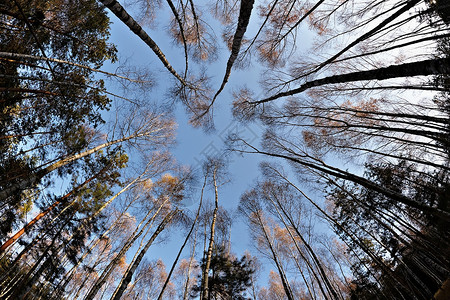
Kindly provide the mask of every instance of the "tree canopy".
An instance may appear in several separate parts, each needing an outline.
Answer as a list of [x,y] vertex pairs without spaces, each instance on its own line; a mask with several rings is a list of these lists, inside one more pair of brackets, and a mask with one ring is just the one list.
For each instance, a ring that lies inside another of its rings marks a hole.
[[[281,299],[447,299],[450,292],[450,6],[446,0],[304,0],[132,1],[104,0],[7,0],[0,3],[0,299]],[[235,173],[259,162],[259,172],[240,181]],[[190,150],[206,140],[208,145],[200,154]],[[182,136],[191,127],[203,137]],[[126,46],[138,51],[127,58]],[[221,122],[229,117],[231,121],[222,131]]]

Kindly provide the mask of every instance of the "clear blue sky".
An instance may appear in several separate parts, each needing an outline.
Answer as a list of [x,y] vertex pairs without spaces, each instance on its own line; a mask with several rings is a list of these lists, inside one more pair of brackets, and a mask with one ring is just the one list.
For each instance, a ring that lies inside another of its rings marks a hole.
[[[197,168],[208,155],[215,155],[224,151],[224,140],[229,133],[238,133],[258,146],[262,130],[258,124],[243,125],[233,120],[231,113],[232,92],[244,83],[258,95],[258,82],[261,69],[257,64],[246,70],[239,70],[233,69],[229,82],[215,104],[214,109],[214,123],[216,128],[214,132],[206,134],[202,129],[197,129],[188,124],[188,118],[181,104],[176,105],[174,114],[178,123],[177,136],[177,143],[172,152],[179,163]],[[117,45],[120,57],[127,58],[130,64],[135,65],[149,67],[156,81],[156,85],[150,94],[150,101],[157,101],[162,103],[172,100],[167,98],[167,91],[172,81],[171,75],[148,47],[114,16],[110,15],[112,23],[110,41]],[[231,181],[227,184],[219,188],[219,203],[232,213],[236,210],[240,196],[245,190],[250,188],[260,174],[258,166],[264,157],[256,155],[247,155],[243,157],[235,154],[230,157],[228,169]],[[184,69],[184,53],[182,48],[174,45],[168,36],[167,21],[167,8],[164,13],[158,14],[156,26],[151,29],[145,28],[148,34],[154,39],[176,70],[181,73]],[[226,63],[230,54],[221,39],[221,31],[224,26],[214,26],[219,25],[217,21],[212,21],[211,25],[215,31],[219,46],[218,60],[207,66],[207,74],[212,77],[211,81],[213,90],[217,90],[224,76]],[[232,251],[241,256],[246,249],[255,255],[255,251],[252,247],[246,226],[235,217],[231,233],[232,245]],[[178,238],[172,236],[171,241],[164,244],[152,247],[147,255],[149,259],[162,258],[169,268],[182,242],[182,237]],[[246,36],[253,37],[257,29],[254,15],[252,16]],[[190,209],[196,210],[198,199],[194,199]],[[262,273],[261,284],[265,284],[266,276]],[[307,42],[308,36],[302,36],[301,42]],[[212,201],[212,192],[208,197]],[[184,249],[187,257],[188,249]]]
[[[258,143],[261,132],[261,128],[256,124],[243,125],[233,120],[231,113],[231,91],[244,82],[249,85],[256,85],[259,77],[257,70],[253,68],[249,70],[233,70],[229,83],[218,99],[214,108],[214,120],[216,131],[206,134],[202,129],[194,128],[188,123],[188,118],[181,104],[176,105],[174,114],[178,123],[177,136],[177,142],[172,152],[177,160],[182,164],[198,168],[203,160],[209,155],[221,154],[224,150],[224,140],[229,133],[238,133]],[[131,65],[139,65],[149,67],[156,83],[150,94],[150,101],[160,100],[162,105],[165,101],[171,101],[167,97],[167,91],[172,81],[171,74],[166,70],[153,52],[123,24],[115,16],[110,15],[112,23],[110,41],[116,45],[119,53],[119,57],[126,58]],[[237,207],[240,196],[249,186],[258,174],[258,165],[262,158],[255,155],[242,157],[238,155],[232,155],[228,169],[231,181],[219,189],[219,202],[232,213]],[[183,49],[174,45],[168,37],[168,30],[164,26],[165,21],[157,20],[157,27],[150,29],[144,28],[157,43],[175,69],[181,73],[184,69],[184,58]],[[208,66],[207,72],[212,78],[213,89],[217,89],[224,75],[226,63],[230,52],[225,47],[224,43],[219,43],[220,48],[217,61]],[[246,232],[237,221],[232,230],[233,251],[242,254],[245,249],[250,249]],[[178,250],[179,244],[173,241],[168,244],[159,246],[157,251],[152,250],[152,256],[166,258],[166,264],[169,265]],[[216,30],[217,39],[220,39],[221,30]],[[196,202],[191,205],[192,210],[196,210]],[[158,17],[165,19],[164,14]]]

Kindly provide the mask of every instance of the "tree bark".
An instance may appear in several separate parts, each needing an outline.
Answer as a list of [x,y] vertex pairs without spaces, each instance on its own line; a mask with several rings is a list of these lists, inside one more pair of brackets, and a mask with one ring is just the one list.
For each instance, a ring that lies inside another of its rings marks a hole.
[[217,169],[215,168],[213,172],[213,178],[215,190],[215,207],[213,212],[213,216],[211,224],[210,233],[209,245],[206,256],[205,260],[205,267],[203,271],[201,287],[202,287],[200,298],[202,300],[209,300],[208,296],[209,292],[208,283],[209,271],[211,260],[214,241],[215,230],[215,226],[218,208],[218,190],[216,180],[216,173]]
[[103,168],[103,169],[93,176],[89,178],[79,185],[74,189],[56,201],[50,206],[35,217],[22,228],[11,237],[2,245],[0,247],[0,255],[10,246],[16,242],[23,234],[31,229],[36,222],[46,215],[57,206],[62,202],[66,200],[75,193],[81,188],[96,178],[101,174],[105,172],[109,165]]
[[69,156],[54,163],[49,166],[39,170],[25,179],[24,179],[12,186],[0,192],[0,202],[17,193],[30,188],[38,184],[43,177],[56,170],[61,167],[68,165],[70,163],[94,153],[106,147],[108,147],[118,143],[121,143],[129,140],[135,138],[146,135],[142,133],[140,134],[133,134],[127,137],[120,138],[110,142],[105,143],[80,153],[73,155]]
[[143,233],[147,227],[154,219],[160,211],[167,200],[158,208],[158,209],[153,215],[142,227],[139,232],[139,228],[150,214],[151,210],[145,216],[126,242],[118,254],[117,254],[103,271],[99,278],[91,288],[88,294],[84,299],[87,300],[92,300],[104,284],[115,268],[120,260],[134,243]]
[[180,256],[192,233],[194,229],[197,222],[202,204],[203,196],[204,189],[206,185],[206,175],[205,178],[203,186],[201,192],[200,201],[196,215],[196,216],[192,225],[187,235],[186,236],[185,240],[180,249],[174,261],[162,288],[158,297],[158,300],[161,300],[163,296],[165,290],[170,280],[172,274]]
[[343,54],[353,47],[376,34],[378,32],[401,15],[409,10],[422,1],[420,0],[408,0],[400,9],[384,20],[372,29],[368,31],[349,44],[336,54],[322,63],[316,68],[312,71],[305,75],[310,75],[317,72],[327,65],[334,61]]
[[227,83],[230,76],[232,67],[234,63],[238,56],[244,34],[245,34],[250,19],[251,13],[253,8],[254,0],[242,0],[241,2],[239,18],[238,19],[238,24],[233,39],[231,54],[227,62],[226,71],[223,80],[219,89],[214,96],[212,101],[209,107],[211,107],[216,99],[223,89]]
[[116,300],[120,300],[123,293],[131,280],[134,273],[136,269],[139,265],[145,254],[149,248],[156,238],[175,215],[178,211],[178,208],[176,210],[167,214],[163,220],[159,225],[148,242],[146,244],[132,264],[133,265],[129,266],[123,277],[121,282],[115,291],[111,298],[111,299]]
[[173,68],[161,50],[158,46],[135,20],[128,13],[116,0],[98,0],[101,2],[113,12],[123,23],[127,25],[130,30],[138,36],[141,40],[147,44],[156,55],[170,73],[179,80],[180,83],[184,86],[188,85],[185,81]]
[[434,208],[423,204],[415,200],[385,188],[365,178],[340,169],[335,167],[330,166],[321,161],[315,160],[317,162],[302,160],[299,155],[299,159],[285,154],[272,153],[258,150],[258,149],[247,144],[249,146],[256,152],[249,152],[252,153],[257,153],[269,156],[282,158],[314,170],[342,179],[350,181],[389,197],[394,200],[404,204],[435,216],[445,220],[450,220],[450,213],[447,212],[438,208]]
[[291,290],[283,269],[279,261],[278,256],[269,238],[265,228],[264,223],[261,218],[261,216],[259,212],[255,212],[264,235],[264,237],[269,246],[269,248],[272,254],[272,258],[274,261],[278,270],[282,283],[285,293],[288,299],[289,300],[294,300]]
[[[307,261],[297,244],[293,236],[289,227],[285,222],[283,217],[280,212],[280,210],[287,219],[299,238],[300,238],[303,244],[304,244],[316,265],[319,270],[320,275],[333,299],[337,299],[337,295],[326,274],[320,261],[312,248],[300,232],[291,217],[286,211],[282,204],[276,198],[276,204],[270,195],[266,195],[270,200],[274,206],[280,219],[284,225],[301,256]],[[319,278],[315,277],[317,281],[325,299],[328,299],[323,288]],[[311,271],[317,276],[315,271],[311,267]]]
[[437,59],[433,59],[397,65],[392,65],[387,67],[370,70],[330,76],[320,79],[310,81],[303,84],[299,87],[288,91],[279,93],[270,97],[261,100],[250,102],[252,104],[259,104],[269,102],[282,97],[295,95],[305,91],[310,88],[330,84],[346,83],[358,81],[377,80],[383,80],[404,77],[421,76],[447,74],[450,74],[450,58],[439,58]]
[[[344,226],[331,216],[294,184],[277,170],[274,171],[285,181],[295,189],[301,193],[314,207],[320,211],[320,212],[330,223],[335,225],[339,229],[348,237],[360,247],[373,261],[381,267],[394,282],[393,286],[397,288],[400,287],[411,296],[411,299],[417,299],[409,292],[408,288],[398,281],[390,268],[377,256],[357,237]],[[378,280],[374,274],[374,278],[378,281]],[[349,244],[349,248],[353,250]],[[369,272],[371,272],[368,267]]]

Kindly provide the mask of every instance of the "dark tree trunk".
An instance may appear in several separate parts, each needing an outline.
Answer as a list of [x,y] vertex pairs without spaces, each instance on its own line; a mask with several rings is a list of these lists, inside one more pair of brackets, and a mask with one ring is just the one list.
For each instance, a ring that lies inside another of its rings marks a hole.
[[257,101],[251,103],[255,104],[266,103],[282,97],[295,95],[305,91],[310,88],[330,84],[346,83],[351,82],[373,80],[382,80],[396,78],[418,76],[436,75],[443,74],[450,74],[450,58],[439,58],[398,65],[392,65],[388,67],[380,68],[372,70],[356,72],[331,76],[307,82],[303,84],[299,87],[288,91],[279,93],[273,96]]

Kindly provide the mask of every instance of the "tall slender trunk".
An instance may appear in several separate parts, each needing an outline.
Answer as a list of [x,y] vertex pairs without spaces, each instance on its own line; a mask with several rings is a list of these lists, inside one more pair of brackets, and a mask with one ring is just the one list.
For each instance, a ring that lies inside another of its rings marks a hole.
[[[92,241],[89,247],[76,263],[65,275],[55,288],[53,293],[52,293],[51,297],[58,297],[55,293],[59,293],[57,289],[61,286],[60,290],[64,293],[65,288],[70,281],[74,275],[78,267],[91,252],[94,248],[116,225],[125,214],[137,198],[134,198],[125,208],[110,226],[110,227],[103,232],[96,240]],[[135,181],[133,179],[132,183]],[[137,179],[141,177],[139,176]],[[126,186],[124,189],[128,187]],[[62,295],[58,295],[59,297]],[[118,194],[115,195],[114,197]]]
[[[145,229],[152,220],[152,218],[145,223],[141,228],[141,226],[149,215],[151,211],[149,211],[138,226],[136,228],[134,232],[130,236],[122,248],[119,252],[110,262],[106,268],[105,268],[100,276],[92,286],[87,294],[84,299],[87,300],[92,300],[104,284],[115,268],[123,256],[137,239],[141,236]],[[141,229],[139,232],[139,227]]]
[[[416,294],[421,292],[424,291],[426,296],[427,295],[431,295],[431,292],[421,279],[417,277],[417,276],[411,269],[402,259],[403,258],[399,257],[397,259],[401,266],[405,269],[405,273],[410,275],[415,281],[415,286],[417,283],[420,287],[420,289],[418,289],[414,290]],[[356,225],[356,227],[365,232],[368,236],[372,238],[372,240],[379,244],[382,248],[388,252],[390,251],[389,247],[385,245],[382,241],[364,227],[360,225],[357,221],[352,218],[349,219],[354,222],[351,222]],[[355,232],[355,237],[359,238],[358,237],[357,234]],[[426,272],[426,270],[422,269],[422,271]]]
[[[94,214],[90,216],[81,223],[81,226],[85,226],[89,221],[95,218],[110,204],[118,197],[123,193],[125,192],[135,184],[146,172],[148,168],[148,164],[147,166],[143,173],[142,173],[137,177],[131,181],[124,187],[107,201],[101,205],[103,206],[96,210]],[[111,228],[123,215],[128,209],[134,201],[133,199],[122,212],[110,228],[102,234],[100,238],[97,241],[102,237],[106,235],[106,234]],[[68,242],[72,239],[72,235],[68,240]],[[87,255],[91,251],[87,251],[89,252],[85,253]],[[60,261],[64,260],[64,256]],[[70,272],[66,273],[69,274]],[[92,246],[93,247],[96,245]]]
[[[180,30],[180,35],[183,43],[185,59],[185,70],[183,79],[186,79],[187,74],[188,70],[188,48],[185,37],[183,25],[181,21],[180,16],[177,11],[175,7],[175,6],[171,0],[166,0],[172,12]],[[184,8],[182,3],[181,5],[184,12]]]
[[310,88],[316,87],[328,84],[334,84],[360,81],[375,80],[383,80],[404,77],[421,76],[447,74],[450,73],[450,58],[436,58],[438,59],[433,59],[397,65],[392,65],[387,67],[364,71],[354,72],[345,74],[335,75],[315,80],[309,81],[294,89],[279,93],[270,97],[249,103],[258,104],[269,102],[282,97],[295,95],[305,91]]
[[23,276],[21,280],[13,284],[14,288],[10,290],[10,292],[6,295],[0,295],[0,298],[5,300],[12,299],[23,299],[26,294],[30,291],[36,281],[38,280],[44,269],[42,267],[38,269],[39,266],[46,257],[48,253],[55,243],[58,236],[62,231],[65,226],[63,224],[58,230],[54,237],[52,239],[51,243],[45,249],[38,259],[27,273]]
[[[98,249],[100,250],[96,256],[97,257],[92,257],[90,261],[87,263],[92,263],[90,266],[91,270],[95,270],[102,261],[103,254],[108,251],[108,246],[109,248],[110,244],[109,242]],[[82,283],[77,286],[77,290],[73,299],[78,299],[84,288],[88,283],[88,282],[91,278],[91,274],[86,274],[84,277]],[[96,277],[92,278],[92,279],[95,284],[95,278]],[[85,253],[86,257],[89,253]],[[88,288],[87,293],[89,290]],[[94,275],[95,277],[95,272]]]
[[174,261],[171,268],[165,281],[158,297],[158,300],[161,300],[163,296],[165,290],[170,280],[172,274],[174,270],[179,258],[193,231],[198,220],[202,204],[203,196],[204,189],[206,185],[206,175],[205,178],[203,186],[201,192],[200,201],[196,215],[192,225]]
[[31,229],[35,223],[45,216],[62,202],[64,202],[71,196],[84,186],[96,178],[107,170],[111,165],[106,166],[96,174],[83,182],[70,192],[60,198],[56,201],[50,206],[46,209],[40,213],[18,231],[11,237],[2,245],[0,247],[0,255],[10,246],[16,242],[23,234]]
[[202,289],[200,297],[201,300],[209,300],[208,296],[209,292],[208,284],[209,272],[211,260],[214,241],[215,230],[215,226],[218,208],[218,192],[216,178],[216,173],[217,169],[215,168],[213,172],[213,179],[215,191],[215,207],[213,213],[210,231],[210,235],[209,244],[205,260],[205,265],[202,276],[202,281],[201,285]]
[[193,263],[195,255],[196,243],[197,241],[198,227],[194,234],[193,243],[192,252],[189,260],[187,273],[186,278],[186,282],[184,286],[183,300],[187,300],[189,296],[190,279],[192,263]]
[[115,291],[111,298],[111,299],[115,300],[119,300],[130,282],[134,273],[136,269],[139,265],[149,248],[157,237],[165,227],[172,219],[178,212],[178,208],[176,210],[168,213],[163,220],[159,225],[156,230],[151,237],[134,261],[128,268],[123,277],[121,282]]
[[377,264],[378,264],[394,282],[396,287],[401,287],[407,294],[413,298],[410,299],[415,299],[414,295],[410,294],[409,290],[402,284],[398,281],[393,272],[382,260],[378,257],[359,239],[355,237],[353,233],[348,231],[347,228],[340,223],[326,212],[300,189],[287,178],[279,172],[280,171],[275,170],[279,176],[289,184],[295,189],[301,193],[310,203],[314,205],[329,222],[337,228],[341,230],[357,245]]
[[[297,242],[284,218],[280,212],[280,208],[286,218],[287,214],[278,199],[276,204],[270,195],[267,195],[270,200],[274,206],[279,217],[285,227],[295,246],[297,250],[304,260],[310,267],[311,271],[316,279],[320,289],[325,299],[329,299],[328,298],[322,286],[321,279],[317,276],[316,272],[307,259],[299,247]],[[334,290],[331,286],[320,262],[317,258],[314,252],[310,246],[303,237],[303,236],[299,231],[291,219],[288,216],[287,218],[291,226],[295,231],[300,238],[302,242],[305,246],[310,254],[319,270],[321,276],[329,292],[331,292],[334,300],[336,297]]]
[[260,225],[264,235],[264,237],[268,245],[271,252],[273,261],[274,261],[279,273],[285,293],[288,299],[289,300],[294,300],[292,292],[288,281],[285,275],[285,273],[279,261],[278,256],[266,231],[264,223],[259,212],[257,212],[256,215],[258,219],[259,225]]
[[[312,291],[309,283],[302,270],[302,268],[299,263],[298,258],[293,252],[291,249],[290,252],[295,263],[299,272],[300,272],[302,278],[307,288],[308,292],[313,300],[317,299],[316,298]],[[308,265],[310,265],[309,262],[305,261],[307,264]],[[302,256],[303,260],[304,258],[303,253]],[[311,266],[310,269],[312,270]]]
[[[390,215],[388,219],[385,212],[384,212],[378,208],[371,206],[354,195],[344,187],[332,179],[328,179],[330,183],[331,183],[349,196],[356,203],[374,220],[393,235],[401,244],[409,246],[411,243],[404,239],[406,237],[413,241],[416,249],[424,252],[431,259],[439,261],[440,264],[447,264],[448,262],[446,256],[438,251],[446,241],[441,238],[441,246],[434,241],[428,241],[427,236],[397,215]],[[403,229],[398,226],[403,223],[407,230]],[[444,262],[439,260],[444,258]],[[398,206],[397,209],[401,209]],[[391,210],[390,213],[394,213]],[[400,233],[404,236],[403,238]]]
[[220,87],[214,96],[212,101],[209,107],[211,107],[218,96],[221,93],[229,79],[233,65],[238,56],[242,41],[244,35],[248,26],[251,14],[253,8],[254,0],[242,0],[241,2],[239,18],[238,19],[238,23],[233,39],[231,54],[227,62],[226,71]]
[[366,32],[362,35],[346,46],[333,56],[322,63],[318,66],[312,71],[304,75],[305,76],[312,75],[310,74],[316,73],[327,65],[333,62],[339,57],[358,44],[370,38],[376,34],[380,31],[387,25],[412,8],[416,5],[422,1],[420,0],[407,0],[402,7],[377,25],[373,28]]
[[175,71],[161,50],[158,46],[135,20],[128,13],[116,0],[98,0],[101,2],[107,7],[125,24],[127,25],[129,29],[139,37],[142,41],[146,43],[157,56],[162,63],[169,72],[184,86],[188,85],[184,79]]
[[95,147],[85,151],[77,154],[71,155],[63,159],[57,161],[46,167],[39,170],[12,186],[0,192],[0,202],[15,194],[24,190],[26,190],[38,184],[43,177],[60,168],[67,165],[72,162],[90,155],[104,148],[133,139],[144,135],[144,133],[139,134],[133,134],[129,136],[120,138],[113,141],[107,142]]
[[[116,222],[114,222],[103,234],[92,243],[88,249],[77,261],[70,270],[66,272],[64,276],[55,288],[50,297],[57,298],[62,298],[62,293],[64,292],[67,285],[72,279],[75,274],[77,269],[80,264],[84,262],[85,259],[98,244],[110,231],[116,224]],[[86,276],[83,282],[79,288],[81,290],[87,280],[89,276]],[[121,218],[119,217],[116,221],[117,221]],[[74,299],[78,298],[76,296]]]
[[350,181],[384,195],[396,201],[429,214],[440,218],[443,220],[450,220],[450,213],[440,209],[429,206],[391,190],[377,184],[365,178],[326,164],[322,161],[309,156],[307,154],[303,154],[316,161],[307,161],[300,154],[295,154],[298,158],[283,154],[273,153],[261,151],[253,147],[252,148],[255,152],[269,156],[283,158],[289,161],[297,163],[303,166],[328,175],[338,178]]
[[135,230],[131,235],[124,245],[120,251],[103,271],[99,278],[91,288],[88,294],[84,299],[87,300],[92,300],[104,284],[115,268],[120,260],[134,243],[143,233],[150,223],[152,223],[154,219],[168,200],[166,200],[158,209],[148,221],[141,227],[141,226],[150,214],[152,211],[150,210],[142,220]]
[[340,273],[342,277],[341,281],[344,282],[348,290],[351,290],[351,287],[349,282],[348,282],[342,266],[340,260],[336,256],[334,252],[333,254],[333,249],[322,242],[322,244],[328,251],[332,257],[334,261],[335,261],[339,268]]
[[[357,198],[344,188],[334,182],[332,183],[352,197],[359,206],[366,211],[367,214],[381,226],[388,231],[402,244],[408,247],[414,248],[418,251],[424,253],[425,257],[428,258],[429,264],[426,265],[422,264],[417,264],[418,268],[429,275],[438,284],[442,284],[442,280],[436,275],[430,264],[433,260],[438,260],[440,265],[444,264],[435,257],[435,253],[440,256],[433,247],[424,244],[408,233],[401,229],[394,223],[381,214],[375,209],[371,208],[367,203],[358,200]],[[401,257],[396,258],[411,277],[423,288],[420,289],[431,295],[431,292],[421,279],[417,277],[413,270],[403,261]],[[387,246],[375,236],[365,228],[363,227],[357,222],[351,218],[354,224],[369,235],[375,241],[383,247],[388,252],[392,251]],[[413,247],[410,242],[404,239],[399,233],[404,234],[417,245]],[[386,220],[387,224],[376,215],[373,211],[378,212],[382,218]],[[433,263],[431,265],[433,266],[439,264]],[[445,254],[442,258],[446,259]]]

